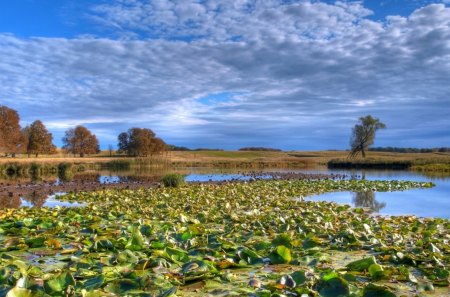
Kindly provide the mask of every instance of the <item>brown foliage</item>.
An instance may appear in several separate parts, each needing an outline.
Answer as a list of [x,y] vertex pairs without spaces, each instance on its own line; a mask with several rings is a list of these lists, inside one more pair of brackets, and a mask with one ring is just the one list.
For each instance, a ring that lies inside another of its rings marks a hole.
[[161,139],[155,137],[155,134],[152,130],[144,128],[132,128],[125,132],[121,133],[118,137],[118,142],[119,152],[127,154],[131,156],[142,156],[146,157],[150,155],[151,156],[154,154],[160,153],[166,150],[166,146],[165,142]]
[[23,132],[27,140],[27,154],[36,154],[36,158],[40,154],[51,154],[56,153],[56,146],[52,143],[53,137],[51,133],[49,133],[44,124],[39,120],[37,120],[30,125],[24,128]]
[[86,154],[93,154],[98,152],[99,143],[95,135],[90,132],[86,127],[82,126],[78,126],[73,129],[70,129],[65,132],[65,135],[62,140],[64,144],[63,148],[69,153],[78,154],[82,157]]
[[18,113],[16,111],[5,106],[0,106],[0,152],[5,153],[9,153],[13,154],[24,152],[25,148],[25,140],[21,132],[21,128],[19,123],[20,119]]

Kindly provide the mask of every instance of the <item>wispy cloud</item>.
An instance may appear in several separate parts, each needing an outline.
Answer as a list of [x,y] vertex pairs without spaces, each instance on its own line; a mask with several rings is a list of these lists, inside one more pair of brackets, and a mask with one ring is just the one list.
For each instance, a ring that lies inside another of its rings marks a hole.
[[[58,138],[69,124],[83,123],[101,130],[110,143],[117,133],[135,125],[150,127],[167,140],[181,145],[235,148],[246,145],[265,145],[286,148],[343,148],[347,146],[351,127],[359,116],[370,113],[380,118],[389,126],[378,144],[414,146],[419,140],[426,145],[428,136],[437,146],[450,143],[448,115],[450,64],[450,9],[443,4],[432,4],[415,11],[410,15],[389,17],[386,22],[369,20],[370,11],[360,2],[337,2],[333,4],[304,1],[187,1],[182,2],[121,0],[91,7],[88,14],[91,19],[116,37],[42,38],[19,38],[11,34],[0,34],[0,66],[0,102],[18,109],[25,123],[40,118],[50,125]],[[212,100],[206,104],[198,99],[221,93],[233,94],[230,102]]]

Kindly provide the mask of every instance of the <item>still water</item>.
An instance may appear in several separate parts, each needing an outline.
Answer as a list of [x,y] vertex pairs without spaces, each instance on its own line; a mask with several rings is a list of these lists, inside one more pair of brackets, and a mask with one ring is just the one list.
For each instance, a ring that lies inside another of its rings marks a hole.
[[419,173],[406,171],[367,171],[363,172],[352,172],[356,175],[367,180],[402,180],[426,182],[433,182],[435,187],[427,189],[415,189],[403,191],[391,192],[371,192],[373,191],[355,193],[353,192],[337,192],[311,196],[307,199],[319,201],[323,200],[327,201],[331,201],[343,204],[348,204],[355,207],[365,207],[369,208],[375,213],[383,215],[415,215],[421,217],[431,217],[450,218],[450,176],[442,177],[431,177],[423,175]]
[[[416,172],[387,170],[382,171],[378,170],[355,171],[345,170],[313,169],[311,170],[283,170],[287,172],[314,174],[333,174],[340,177],[373,180],[403,180],[429,182],[433,182],[435,187],[428,189],[418,189],[396,192],[362,192],[358,193],[342,192],[329,193],[307,197],[306,200],[331,201],[356,207],[365,207],[371,209],[374,213],[384,215],[415,215],[421,217],[431,217],[450,218],[450,175],[433,177]],[[234,180],[249,180],[253,178],[251,174],[233,170],[206,168],[184,168],[176,171],[185,175],[186,181],[191,182],[200,182]],[[102,184],[125,183],[145,178],[158,180],[154,173],[150,175],[144,173],[128,172],[108,172],[102,171],[94,174],[90,173],[89,180]],[[57,199],[57,195],[51,195],[37,199],[33,197],[20,197],[20,204],[17,200],[18,206],[46,206],[50,207],[59,206],[83,206],[74,204],[67,205]],[[269,173],[284,171],[280,169],[264,170],[262,176],[260,171],[258,178],[270,178]],[[58,185],[61,181],[56,179],[53,184]]]
[[[62,207],[82,207],[86,205],[84,203],[70,202],[62,201],[57,198],[67,193],[62,192],[60,193],[56,193],[48,196],[39,207],[48,207],[52,208],[57,206]],[[21,207],[32,207],[36,206],[35,204],[29,201],[22,197],[21,198]]]
[[[421,217],[431,217],[450,218],[450,176],[429,176],[416,172],[406,171],[382,170],[370,170],[362,171],[319,169],[321,170],[295,170],[293,172],[344,175],[348,178],[364,179],[369,180],[398,180],[428,182],[433,182],[435,187],[428,189],[414,189],[405,191],[389,192],[362,192],[358,193],[348,192],[337,192],[311,196],[307,198],[309,200],[324,201],[330,201],[342,204],[348,204],[354,207],[365,207],[371,209],[374,213],[384,215],[415,215]],[[211,180],[215,181],[227,179],[249,179],[249,177],[236,174],[225,173],[205,174],[193,172],[187,175],[186,179],[190,181],[206,181]]]
[[[372,180],[398,180],[428,182],[433,182],[435,187],[428,189],[414,189],[405,191],[389,192],[373,192],[373,191],[354,193],[355,192],[338,192],[328,193],[307,197],[306,200],[325,201],[330,201],[342,204],[348,204],[354,207],[362,207],[369,208],[374,214],[389,215],[415,215],[421,217],[431,217],[450,218],[450,176],[431,176],[416,172],[408,171],[382,170],[369,170],[363,171],[353,170],[342,170],[320,169],[318,170],[294,170],[293,172],[326,174],[343,175],[349,178]],[[206,181],[211,180],[215,181],[227,179],[239,179],[240,174],[231,174],[227,173],[223,174],[210,174],[192,173],[187,175],[187,180],[194,181]],[[248,176],[243,176],[242,179],[248,179]]]

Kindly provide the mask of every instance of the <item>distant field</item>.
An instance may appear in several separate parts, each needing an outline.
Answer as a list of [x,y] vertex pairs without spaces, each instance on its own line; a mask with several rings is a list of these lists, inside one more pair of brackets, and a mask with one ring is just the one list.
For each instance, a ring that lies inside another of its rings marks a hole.
[[[172,151],[163,156],[153,157],[157,159],[180,166],[207,166],[210,164],[217,166],[229,164],[233,164],[237,165],[243,163],[267,164],[277,166],[282,166],[282,164],[297,166],[310,166],[325,165],[332,159],[348,160],[348,151],[299,151],[279,152],[257,151]],[[87,156],[82,158],[78,157],[70,156],[60,153],[54,155],[34,157],[29,158],[25,155],[20,155],[15,158],[7,157],[0,157],[0,163],[23,162],[29,163],[33,162],[58,163],[62,162],[79,163],[103,163],[115,160],[135,162],[152,163],[148,158],[132,158],[114,154],[110,157],[109,151],[102,151],[100,154]],[[450,153],[409,153],[375,152],[367,152],[367,157],[363,162],[390,162],[411,161],[414,165],[437,164],[450,164]],[[356,159],[360,161],[364,159]]]

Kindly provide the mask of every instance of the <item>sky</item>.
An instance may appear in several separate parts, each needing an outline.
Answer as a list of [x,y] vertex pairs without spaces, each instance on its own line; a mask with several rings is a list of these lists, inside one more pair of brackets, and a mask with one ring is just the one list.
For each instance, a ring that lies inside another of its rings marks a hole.
[[371,114],[387,125],[387,129],[377,132],[375,146],[416,147],[450,147],[450,0],[321,1],[297,0],[187,0],[183,1],[149,0],[0,0],[0,104],[19,111],[22,127],[40,118],[53,134],[55,143],[60,146],[64,131],[77,125],[85,125],[99,138],[102,148],[117,144],[117,135],[133,127],[149,128],[168,143],[180,146],[210,148],[236,149],[251,146],[260,146],[292,150],[348,149],[352,129],[359,117]]

